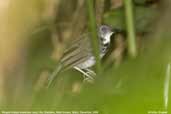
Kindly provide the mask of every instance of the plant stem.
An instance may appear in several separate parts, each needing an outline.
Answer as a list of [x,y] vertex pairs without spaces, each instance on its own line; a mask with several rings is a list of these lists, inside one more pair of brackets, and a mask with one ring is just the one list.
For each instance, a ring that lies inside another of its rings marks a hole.
[[91,39],[93,48],[93,50],[96,60],[96,65],[97,73],[100,73],[101,71],[101,65],[99,53],[100,53],[99,50],[100,52],[99,48],[99,44],[98,40],[99,41],[98,39],[96,25],[96,21],[94,11],[94,3],[93,5],[94,0],[86,0],[87,9],[88,13],[89,23],[89,30],[91,34],[89,35],[91,35]]
[[134,25],[133,8],[132,0],[124,0],[125,11],[126,23],[127,28],[128,40],[128,47],[129,55],[132,57],[136,57],[137,55],[136,40],[135,30]]

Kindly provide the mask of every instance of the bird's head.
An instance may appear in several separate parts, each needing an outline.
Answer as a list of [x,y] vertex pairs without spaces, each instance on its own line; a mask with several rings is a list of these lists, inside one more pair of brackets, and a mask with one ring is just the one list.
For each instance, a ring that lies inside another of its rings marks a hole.
[[113,28],[107,25],[101,25],[99,28],[99,37],[100,37],[103,44],[106,44],[110,43],[111,39],[110,40],[111,36],[116,32],[112,29]]

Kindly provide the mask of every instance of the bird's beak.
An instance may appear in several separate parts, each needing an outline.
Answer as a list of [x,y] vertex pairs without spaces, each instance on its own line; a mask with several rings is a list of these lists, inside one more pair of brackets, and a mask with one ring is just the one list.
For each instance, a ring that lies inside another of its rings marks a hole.
[[111,36],[116,32],[113,31],[111,31],[110,36]]
[[116,32],[112,31],[111,34],[112,35]]

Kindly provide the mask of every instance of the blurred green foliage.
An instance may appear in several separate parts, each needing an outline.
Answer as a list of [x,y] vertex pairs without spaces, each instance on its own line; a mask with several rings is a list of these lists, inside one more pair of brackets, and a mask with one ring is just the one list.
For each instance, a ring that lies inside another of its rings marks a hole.
[[[154,33],[147,36],[146,44],[144,49],[142,53],[135,59],[131,59],[126,56],[122,63],[117,67],[114,65],[108,66],[102,74],[102,75],[96,77],[95,83],[82,83],[82,75],[78,72],[74,70],[70,70],[62,73],[60,75],[55,82],[53,86],[49,89],[42,88],[38,91],[34,91],[34,87],[39,79],[41,72],[45,70],[49,71],[50,74],[53,70],[57,63],[52,60],[51,56],[53,49],[51,38],[50,39],[51,34],[48,29],[44,29],[30,36],[30,40],[28,50],[27,48],[28,53],[25,77],[24,85],[23,85],[26,92],[25,96],[32,96],[28,99],[23,95],[17,103],[11,106],[11,105],[6,109],[23,110],[56,110],[54,111],[66,110],[70,111],[74,110],[78,111],[82,110],[89,111],[95,110],[99,111],[99,114],[148,114],[148,111],[165,111],[164,106],[163,94],[164,88],[164,80],[166,73],[167,64],[171,64],[171,55],[170,51],[171,47],[171,42],[170,35],[171,37],[170,26],[170,16],[167,17],[167,20],[164,19],[160,21],[158,26],[154,29],[150,28],[152,24],[157,25],[156,23],[159,21],[156,20],[158,13],[162,14],[156,8],[140,6],[136,6],[134,12],[135,10],[135,20],[136,30],[139,32],[147,32]],[[104,23],[111,25],[115,28],[125,30],[124,17],[124,8],[120,8],[104,13]],[[171,99],[169,98],[168,114],[171,113],[170,102],[171,104]],[[144,2],[146,0],[136,0],[140,2]],[[78,91],[73,91],[74,87],[76,87]],[[170,15],[170,10],[168,10],[167,15]],[[168,93],[171,95],[171,92]]]
[[[80,74],[74,71],[69,71],[61,74],[61,76],[53,87],[47,90],[42,90],[35,94],[33,108],[44,110],[67,110],[69,111],[74,110],[78,111],[80,110],[91,111],[96,110],[103,114],[111,114],[115,113],[120,114],[133,114],[131,113],[140,114],[144,114],[149,112],[147,111],[165,111],[164,106],[163,96],[164,86],[164,77],[165,79],[167,65],[171,63],[171,56],[170,52],[171,46],[170,47],[171,39],[165,39],[164,41],[158,44],[149,46],[147,51],[140,56],[136,59],[132,60],[133,59],[128,59],[121,64],[118,68],[113,67],[109,67],[101,76],[97,76],[96,81],[94,84],[87,83],[81,84],[81,91],[77,93],[72,92],[72,87],[75,82],[81,82],[82,79]],[[38,57],[36,60],[38,64],[42,63]],[[48,51],[46,52],[45,51],[42,53],[49,53]],[[171,111],[169,107],[169,112]],[[171,101],[169,98],[169,102]]]

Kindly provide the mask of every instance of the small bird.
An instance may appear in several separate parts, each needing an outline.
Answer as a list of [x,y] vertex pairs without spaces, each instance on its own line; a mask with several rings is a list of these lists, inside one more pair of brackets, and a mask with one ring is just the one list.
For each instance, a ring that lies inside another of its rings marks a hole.
[[[92,77],[96,75],[97,74],[93,71],[89,69],[96,63],[95,56],[93,55],[93,51],[90,37],[91,39],[90,33],[86,33],[79,38],[72,42],[64,52],[64,53],[55,70],[49,77],[48,79],[48,83],[47,88],[49,87],[54,79],[58,74],[61,71],[73,68],[78,71],[82,73],[84,77],[84,80],[91,80],[95,79]],[[112,34],[116,33],[116,29],[114,32],[111,27],[107,25],[102,25],[97,28],[99,43],[100,55],[99,53],[100,58],[104,58],[103,57],[107,52],[109,48]]]

